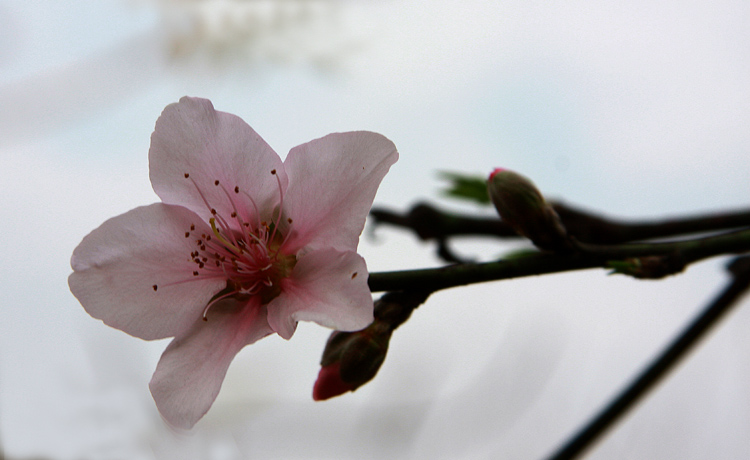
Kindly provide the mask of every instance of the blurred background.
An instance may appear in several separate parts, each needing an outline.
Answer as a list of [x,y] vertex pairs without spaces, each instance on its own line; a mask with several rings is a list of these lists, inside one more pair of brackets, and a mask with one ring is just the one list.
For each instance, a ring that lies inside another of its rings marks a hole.
[[[353,393],[325,402],[312,402],[311,393],[328,329],[304,323],[290,342],[272,336],[240,352],[212,409],[191,433],[173,433],[161,420],[146,386],[167,341],[144,342],[90,318],[68,290],[69,256],[82,237],[108,218],[157,199],[148,182],[148,138],[163,107],[185,95],[210,98],[217,109],[241,116],[283,157],[291,147],[335,131],[373,130],[393,139],[402,156],[381,185],[375,204],[402,210],[425,198],[453,210],[491,216],[490,210],[441,198],[438,170],[484,175],[499,165],[529,175],[548,196],[617,218],[655,218],[747,207],[750,202],[750,4],[741,0],[598,2],[581,1],[307,0],[67,0],[0,0],[0,209],[4,253],[0,267],[0,445],[9,459],[509,459],[535,459],[549,454],[612,396],[702,308],[728,281],[723,259],[707,261],[663,281],[637,281],[598,270],[476,285],[435,294],[395,333],[386,362],[375,380]],[[677,371],[588,454],[590,458],[750,459],[750,335],[750,299],[745,300]],[[371,271],[438,266],[433,247],[402,231],[381,227],[364,235],[359,248]],[[489,240],[456,243],[460,253],[489,261],[518,246]]]

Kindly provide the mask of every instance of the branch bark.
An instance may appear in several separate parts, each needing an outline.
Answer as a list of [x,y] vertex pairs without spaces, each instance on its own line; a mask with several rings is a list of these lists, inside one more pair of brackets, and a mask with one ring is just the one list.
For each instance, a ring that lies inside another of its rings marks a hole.
[[549,457],[549,460],[565,460],[574,459],[587,450],[636,404],[642,398],[659,383],[731,308],[736,302],[750,287],[750,256],[734,259],[728,268],[734,279],[721,294],[652,362],[644,372],[640,375],[616,397],[597,415],[566,442],[559,450]]
[[[744,210],[654,221],[626,222],[604,218],[557,201],[553,206],[570,235],[581,242],[593,244],[614,244],[706,232],[718,231],[750,226],[750,211]],[[385,224],[409,229],[424,240],[445,240],[453,237],[476,236],[487,236],[503,238],[517,238],[516,233],[498,218],[477,218],[443,211],[427,203],[418,203],[408,212],[403,214],[382,208],[373,208],[370,214],[376,224]]]
[[637,259],[655,256],[669,257],[680,261],[679,271],[691,263],[705,258],[726,254],[739,254],[750,250],[750,229],[708,237],[691,239],[667,243],[647,243],[606,246],[580,245],[577,252],[564,254],[546,253],[539,253],[524,257],[487,263],[450,265],[437,268],[370,273],[368,282],[372,292],[409,290],[432,292],[443,289],[476,283],[592,268],[613,268],[612,262],[627,259]]

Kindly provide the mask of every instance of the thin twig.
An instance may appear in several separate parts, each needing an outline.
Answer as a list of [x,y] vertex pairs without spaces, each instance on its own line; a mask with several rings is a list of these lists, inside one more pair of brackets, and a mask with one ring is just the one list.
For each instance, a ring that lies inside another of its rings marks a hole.
[[[593,244],[614,244],[706,232],[718,231],[750,226],[750,211],[745,210],[734,212],[719,213],[682,218],[667,219],[655,221],[627,222],[604,218],[562,203],[554,203],[553,206],[560,217],[569,234],[581,242]],[[488,236],[506,238],[518,237],[515,232],[498,218],[478,218],[446,212],[426,203],[418,203],[408,213],[402,214],[382,208],[374,208],[370,214],[377,224],[386,224],[410,229],[424,240],[444,240],[448,238],[460,236]]]
[[750,229],[715,236],[683,240],[669,243],[647,243],[606,246],[580,246],[580,252],[559,254],[549,253],[540,253],[519,258],[479,264],[456,264],[438,268],[370,273],[368,283],[372,292],[410,290],[422,290],[432,292],[443,289],[483,282],[599,267],[610,268],[613,260],[659,256],[678,258],[683,267],[693,262],[709,257],[727,254],[739,254],[750,250]]
[[657,385],[718,321],[750,287],[750,257],[742,257],[734,260],[729,266],[734,279],[722,293],[655,359],[649,367],[585,426],[565,443],[549,460],[567,460],[575,458],[589,448],[615,423],[621,418],[644,396]]

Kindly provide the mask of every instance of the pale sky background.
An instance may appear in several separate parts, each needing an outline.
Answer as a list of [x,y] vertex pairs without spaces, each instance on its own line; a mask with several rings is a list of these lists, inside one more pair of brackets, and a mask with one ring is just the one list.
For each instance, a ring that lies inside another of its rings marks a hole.
[[[644,282],[593,271],[484,284],[437,293],[395,333],[387,359],[377,378],[354,393],[322,403],[310,399],[328,329],[304,323],[290,342],[272,336],[242,351],[231,366],[220,395],[208,415],[190,433],[173,433],[161,422],[147,384],[167,341],[143,342],[90,318],[68,290],[69,256],[82,237],[108,218],[157,199],[148,182],[148,140],[162,107],[186,95],[210,98],[217,109],[240,115],[283,156],[291,147],[332,132],[363,129],[380,132],[394,141],[402,155],[381,186],[375,203],[403,210],[425,198],[465,212],[490,212],[438,198],[438,169],[484,174],[501,165],[529,175],[547,195],[616,217],[651,218],[750,206],[750,3],[740,0],[599,2],[577,1],[450,1],[434,0],[181,2],[140,0],[54,1],[0,0],[0,215],[4,216],[0,345],[0,444],[10,458],[83,459],[537,459],[550,453],[624,385],[726,283],[725,258],[705,262],[662,282]],[[587,456],[591,459],[750,459],[750,336],[750,299],[746,298],[700,349]],[[371,271],[436,266],[433,248],[402,232],[382,228],[359,245]],[[457,245],[468,254],[498,257],[512,246],[488,240]]]

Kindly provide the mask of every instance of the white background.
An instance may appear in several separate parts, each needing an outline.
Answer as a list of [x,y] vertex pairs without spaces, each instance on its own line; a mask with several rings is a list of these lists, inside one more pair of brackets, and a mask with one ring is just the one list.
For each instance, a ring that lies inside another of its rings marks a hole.
[[[164,106],[186,95],[211,98],[216,108],[244,117],[282,156],[292,147],[330,132],[365,129],[383,133],[395,142],[402,156],[382,184],[375,203],[403,210],[424,198],[471,214],[491,211],[440,199],[437,170],[484,174],[501,165],[529,175],[547,195],[618,218],[654,218],[747,207],[750,200],[750,4],[743,1],[639,1],[626,3],[574,1],[234,1],[198,2],[0,0],[0,248],[0,444],[10,458],[87,459],[490,459],[536,459],[549,454],[625,384],[727,281],[723,260],[707,261],[662,282],[641,282],[596,271],[491,283],[437,293],[395,333],[387,360],[376,379],[354,393],[321,403],[312,402],[311,391],[328,331],[314,324],[301,324],[291,342],[272,336],[242,351],[234,361],[215,405],[191,433],[173,433],[163,424],[146,387],[166,341],[147,343],[90,319],[67,289],[70,253],[84,235],[110,217],[157,199],[148,182],[147,150],[154,123]],[[691,459],[749,457],[750,306],[747,297],[694,354],[588,455],[591,459],[640,458]],[[405,233],[380,227],[373,238],[364,236],[359,249],[372,271],[437,266],[432,247]],[[487,240],[457,245],[465,254],[493,258],[511,249],[508,244]]]

